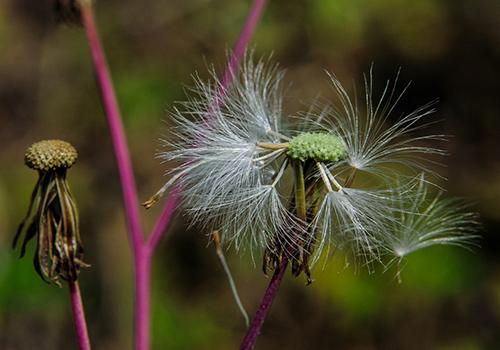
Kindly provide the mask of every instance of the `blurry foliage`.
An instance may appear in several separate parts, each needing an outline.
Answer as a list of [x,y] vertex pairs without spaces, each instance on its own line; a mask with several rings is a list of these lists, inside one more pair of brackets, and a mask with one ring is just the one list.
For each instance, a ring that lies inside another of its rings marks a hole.
[[[430,298],[455,296],[468,292],[475,289],[484,277],[484,267],[474,254],[469,251],[458,250],[448,247],[432,247],[425,252],[421,251],[415,252],[410,259],[402,274],[403,285],[401,286],[407,293],[420,295],[422,297],[429,296]],[[432,273],[421,273],[427,271]]]
[[[300,102],[317,96],[333,97],[322,69],[332,70],[348,85],[350,78],[360,82],[361,75],[374,61],[376,80],[380,86],[402,66],[403,80],[415,80],[398,111],[408,111],[435,98],[441,98],[436,117],[445,121],[430,127],[436,132],[455,135],[445,146],[452,155],[444,160],[447,167],[439,170],[447,178],[450,195],[471,196],[482,215],[484,230],[480,248],[470,251],[439,247],[417,252],[401,263],[401,285],[396,281],[397,264],[371,275],[361,266],[345,266],[344,256],[335,256],[324,268],[320,262],[313,272],[314,283],[308,287],[288,275],[256,348],[261,349],[422,349],[464,350],[500,348],[500,265],[498,261],[500,218],[500,135],[499,69],[500,41],[498,26],[500,7],[495,0],[425,0],[410,2],[403,0],[362,1],[358,0],[271,0],[253,42],[258,55],[272,53],[288,72],[287,81],[291,81],[289,109],[301,108]],[[102,112],[83,32],[78,27],[56,26],[50,11],[50,1],[8,0],[0,3],[0,41],[4,50],[0,62],[0,137],[2,141],[0,177],[0,349],[58,349],[75,347],[66,292],[43,283],[34,272],[29,258],[19,260],[9,246],[19,220],[23,217],[36,175],[21,163],[25,147],[39,139],[52,137],[65,138],[77,147],[81,156],[68,178],[80,208],[84,247],[92,268],[82,273],[82,288],[95,349],[130,349],[132,296],[130,256],[122,213],[121,194],[105,120]],[[98,18],[126,125],[141,199],[149,197],[163,182],[164,167],[154,157],[162,131],[169,126],[167,109],[183,97],[183,86],[190,86],[192,72],[207,78],[207,65],[222,69],[227,52],[238,35],[250,1],[206,0],[173,1],[169,0],[119,1],[96,1]],[[207,234],[198,228],[187,229],[180,213],[156,256],[153,283],[153,343],[155,349],[234,349],[245,329],[233,301],[212,247],[207,247]],[[230,249],[227,254],[247,310],[253,313],[268,280],[260,272],[260,257],[239,257]],[[145,227],[152,226],[157,208],[144,214]]]

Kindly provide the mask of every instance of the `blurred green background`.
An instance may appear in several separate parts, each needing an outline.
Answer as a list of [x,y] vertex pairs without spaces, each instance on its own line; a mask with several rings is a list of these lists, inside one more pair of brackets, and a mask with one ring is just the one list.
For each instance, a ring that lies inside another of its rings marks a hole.
[[[405,264],[400,285],[395,278],[395,270],[368,275],[362,268],[346,267],[343,256],[337,256],[323,269],[320,265],[313,271],[314,283],[306,288],[304,279],[287,276],[257,345],[257,349],[500,349],[500,263],[498,259],[500,218],[500,2],[492,0],[376,0],[271,0],[253,41],[258,56],[271,54],[287,71],[287,82],[291,82],[286,108],[293,112],[318,95],[333,97],[323,69],[333,71],[348,85],[352,78],[359,82],[372,63],[378,88],[402,66],[402,79],[414,81],[398,112],[409,111],[433,99],[440,99],[433,132],[455,135],[444,146],[450,153],[439,172],[449,179],[446,185],[449,195],[469,197],[483,221],[481,247],[471,252],[455,248],[432,248],[413,254]],[[32,269],[31,252],[21,261],[10,248],[12,237],[27,208],[29,196],[37,175],[23,165],[24,149],[33,142],[47,138],[61,138],[74,144],[80,152],[79,163],[69,171],[69,181],[79,205],[86,260],[93,265],[80,276],[91,336],[96,349],[131,349],[132,310],[131,265],[116,168],[82,28],[56,24],[50,0],[1,0],[0,5],[0,183],[0,349],[76,349],[66,290],[44,284]],[[244,21],[250,1],[234,0],[97,0],[96,12],[124,117],[141,199],[146,199],[162,185],[165,168],[155,158],[159,138],[168,126],[167,108],[183,97],[183,86],[190,86],[193,71],[206,78],[209,63],[220,69]],[[204,231],[188,227],[180,213],[155,256],[153,279],[153,349],[236,349],[244,332],[243,320],[233,302],[223,271]],[[253,313],[267,282],[260,270],[259,257],[254,264],[248,254],[239,257],[231,249],[226,253],[248,312]],[[161,206],[143,214],[145,228],[151,228]]]

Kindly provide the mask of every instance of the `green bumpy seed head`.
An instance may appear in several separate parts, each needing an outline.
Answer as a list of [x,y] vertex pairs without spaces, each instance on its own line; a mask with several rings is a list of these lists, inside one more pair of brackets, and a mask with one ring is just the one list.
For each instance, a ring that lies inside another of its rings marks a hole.
[[339,137],[332,134],[305,132],[294,137],[290,140],[287,155],[294,159],[298,159],[302,161],[309,159],[322,162],[337,162],[345,159],[347,153],[345,145]]
[[59,140],[42,140],[44,141],[37,142],[31,145],[25,152],[25,164],[32,169],[43,171],[47,171],[61,169],[66,169],[72,166],[76,162],[78,155],[77,151],[70,143]]

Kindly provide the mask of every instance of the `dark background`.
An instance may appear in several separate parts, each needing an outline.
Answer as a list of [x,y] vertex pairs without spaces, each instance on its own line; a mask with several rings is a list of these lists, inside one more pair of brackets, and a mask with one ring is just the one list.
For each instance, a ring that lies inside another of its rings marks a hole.
[[[286,106],[292,113],[318,94],[329,99],[333,96],[323,69],[335,72],[348,85],[353,78],[359,84],[373,61],[377,90],[402,66],[402,80],[414,82],[397,111],[409,111],[437,97],[440,101],[433,132],[454,135],[444,146],[450,153],[439,172],[447,178],[447,195],[468,197],[482,217],[481,246],[472,252],[455,248],[435,247],[411,255],[404,266],[401,285],[394,277],[396,270],[371,274],[346,266],[339,253],[325,268],[318,266],[313,272],[315,282],[306,288],[304,279],[287,276],[256,349],[500,349],[500,266],[499,259],[500,128],[500,4],[493,0],[369,0],[271,0],[253,41],[257,55],[270,55],[287,70],[287,83],[292,82]],[[82,28],[56,24],[50,1],[2,0],[0,10],[0,349],[76,349],[66,290],[44,284],[34,272],[30,256],[20,261],[10,248],[12,236],[27,207],[37,174],[23,165],[24,148],[41,139],[58,138],[70,141],[79,151],[79,161],[69,172],[69,181],[79,205],[86,260],[93,265],[80,276],[91,336],[96,349],[131,349],[132,325],[131,264],[115,162]],[[97,17],[121,104],[141,199],[146,199],[163,184],[165,167],[155,158],[161,136],[168,124],[167,108],[183,97],[182,87],[191,84],[190,75],[197,70],[205,78],[208,64],[222,69],[226,52],[236,39],[251,2],[230,0],[103,0],[96,3]],[[223,272],[203,230],[188,228],[180,213],[155,256],[153,279],[153,349],[236,349],[244,332],[244,324],[232,300]],[[261,274],[259,256],[254,265],[249,254],[239,255],[229,249],[227,255],[248,312],[253,313],[268,280]],[[145,227],[151,227],[161,206],[143,214]]]

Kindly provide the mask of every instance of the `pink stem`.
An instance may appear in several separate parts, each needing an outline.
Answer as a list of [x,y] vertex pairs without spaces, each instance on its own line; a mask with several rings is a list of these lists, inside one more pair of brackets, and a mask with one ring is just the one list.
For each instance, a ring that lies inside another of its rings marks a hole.
[[84,308],[82,302],[79,285],[77,281],[75,282],[70,282],[69,285],[71,303],[73,315],[74,324],[78,343],[80,350],[90,350],[91,348],[87,328],[85,317]]
[[[236,43],[233,51],[225,70],[221,84],[221,94],[224,94],[224,92],[231,83],[236,69],[243,58],[247,47],[255,30],[264,8],[268,0],[254,0],[242,30]],[[166,205],[162,213],[155,226],[155,232],[159,232],[160,236],[165,229],[169,224],[171,216],[166,212],[170,209],[169,205]],[[176,199],[178,196],[177,192],[174,195]],[[158,237],[157,240],[158,240],[162,237]],[[218,104],[220,101],[216,101]],[[173,194],[169,194],[170,197]],[[167,198],[167,204],[169,201]]]
[[130,158],[120,112],[112,82],[105,56],[99,37],[94,18],[92,5],[89,3],[82,8],[82,18],[91,52],[98,84],[100,88],[103,105],[108,122],[117,163],[123,194],[124,205],[133,249],[135,250],[141,247],[143,239],[139,211],[139,204],[132,166]]
[[225,70],[221,85],[224,90],[230,85],[233,78],[234,72],[236,72],[240,62],[244,56],[247,47],[252,37],[256,27],[262,15],[264,7],[265,7],[267,0],[254,0],[250,9],[243,28],[236,43],[229,61]]
[[252,350],[255,344],[258,336],[272,304],[277,295],[280,286],[285,272],[288,265],[288,259],[284,258],[278,270],[276,270],[266,290],[259,307],[254,317],[240,346],[240,350]]
[[144,246],[135,256],[135,273],[134,277],[135,293],[134,333],[135,349],[138,350],[148,350],[150,347],[150,297],[151,275],[152,251],[149,250],[147,246]]
[[168,197],[164,208],[148,239],[147,243],[150,249],[154,251],[158,244],[161,238],[164,231],[171,219],[177,203],[179,196],[179,190],[176,186],[173,190],[171,190]]
[[140,222],[139,204],[132,166],[125,135],[121,116],[104,52],[99,37],[94,18],[92,5],[90,3],[82,7],[82,18],[91,52],[98,84],[100,88],[102,100],[107,118],[122,187],[125,210],[131,242],[134,260],[135,301],[134,306],[134,337],[136,350],[149,350],[150,290],[151,254],[145,242]]
[[[135,350],[148,350],[150,346],[150,334],[149,330],[150,316],[150,286],[151,264],[153,252],[170,222],[178,197],[178,193],[176,189],[170,193],[162,213],[158,219],[149,238],[145,241],[140,221],[139,204],[133,171],[119,108],[105,56],[98,34],[91,3],[86,1],[82,8],[82,19],[91,53],[97,80],[101,93],[101,97],[108,123],[113,145],[122,188],[124,204],[134,259],[135,305],[134,315],[135,321],[134,325],[135,345]],[[254,0],[251,9],[224,74],[222,88],[224,89],[231,83],[233,74],[243,57],[246,48],[252,36],[267,0]]]

